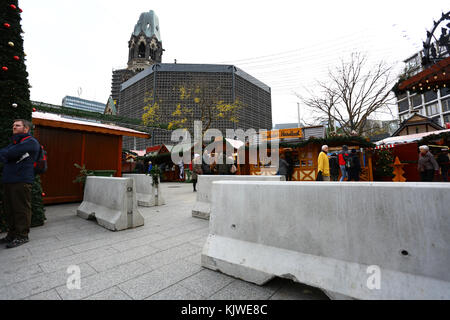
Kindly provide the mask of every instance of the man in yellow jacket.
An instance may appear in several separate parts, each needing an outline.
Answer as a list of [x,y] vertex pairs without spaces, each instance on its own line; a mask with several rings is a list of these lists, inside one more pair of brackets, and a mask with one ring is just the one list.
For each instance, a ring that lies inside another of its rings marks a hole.
[[[322,152],[320,152],[318,159],[318,177],[322,176],[322,180],[325,181],[330,181],[330,175],[329,160],[327,154],[328,150],[328,146],[323,144],[322,148]],[[320,178],[317,180],[321,180]]]

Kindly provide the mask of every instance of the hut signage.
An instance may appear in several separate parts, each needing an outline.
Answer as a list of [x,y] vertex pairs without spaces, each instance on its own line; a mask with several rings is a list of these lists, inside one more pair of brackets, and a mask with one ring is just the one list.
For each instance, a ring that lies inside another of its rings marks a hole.
[[301,128],[291,128],[289,129],[282,129],[274,130],[263,132],[261,132],[261,136],[263,140],[285,139],[288,138],[301,138],[303,137],[303,133]]

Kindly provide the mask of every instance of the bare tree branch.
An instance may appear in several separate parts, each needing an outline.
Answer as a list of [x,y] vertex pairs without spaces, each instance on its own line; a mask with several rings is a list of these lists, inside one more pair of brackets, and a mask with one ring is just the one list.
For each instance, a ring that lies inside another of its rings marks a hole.
[[381,61],[373,66],[369,66],[367,56],[360,53],[352,53],[348,61],[341,60],[339,66],[333,70],[329,70],[329,83],[317,82],[317,86],[320,90],[319,94],[306,90],[309,95],[303,96],[296,94],[306,106],[310,108],[316,119],[327,119],[330,126],[333,122],[338,123],[344,133],[349,135],[355,132],[361,135],[367,131],[365,127],[370,116],[379,110],[386,109],[392,112],[394,97],[391,91],[393,80],[391,76],[392,67]]

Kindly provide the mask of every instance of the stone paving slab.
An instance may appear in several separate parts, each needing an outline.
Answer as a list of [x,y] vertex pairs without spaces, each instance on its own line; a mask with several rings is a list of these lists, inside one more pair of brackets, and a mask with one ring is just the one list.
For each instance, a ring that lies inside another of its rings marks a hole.
[[53,289],[48,291],[47,291],[31,296],[24,299],[25,300],[62,300],[60,296],[58,294],[55,289]]
[[[30,242],[14,249],[6,249],[0,246],[0,299],[57,300],[66,299],[118,300],[141,299],[156,300],[165,299],[198,300],[215,299],[327,299],[320,290],[284,279],[274,279],[262,287],[201,267],[201,252],[209,232],[209,221],[193,218],[191,211],[197,198],[190,184],[176,183],[163,183],[161,187],[166,199],[167,205],[147,208],[140,206],[140,211],[145,220],[144,226],[113,233],[100,226],[95,221],[80,219],[75,213],[80,203],[46,206],[47,221],[44,226],[32,228],[30,234]],[[78,265],[81,270],[81,290],[69,290],[66,285],[69,275],[66,269],[72,265]]]
[[175,284],[145,299],[146,300],[206,300],[206,297],[202,296],[197,293],[191,291],[178,284]]
[[[55,272],[50,273],[46,273],[32,278],[25,281],[19,282],[0,288],[0,299],[8,300],[12,299],[14,300],[21,299],[41,293],[57,287],[66,284],[68,279],[69,274],[67,274],[66,269],[60,269]],[[96,273],[94,269],[86,264],[80,264],[81,273],[86,277],[92,274]]]
[[135,261],[122,265],[109,271],[98,273],[88,277],[83,277],[80,290],[69,290],[66,285],[60,286],[56,290],[63,300],[77,300],[85,298],[103,291],[107,289],[151,271],[151,268]]
[[94,295],[88,297],[83,300],[132,300],[131,297],[130,297],[117,287],[113,287],[108,289]]
[[186,262],[180,263],[182,262],[161,267],[154,271],[119,285],[119,288],[133,298],[141,300],[161,291],[178,282],[192,275],[201,271],[202,267],[198,265]]

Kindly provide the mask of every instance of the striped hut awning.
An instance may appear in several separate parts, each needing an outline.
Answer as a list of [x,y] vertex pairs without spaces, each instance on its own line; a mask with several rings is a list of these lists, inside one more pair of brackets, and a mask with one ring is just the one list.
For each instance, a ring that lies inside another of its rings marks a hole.
[[380,145],[375,147],[375,149],[385,149],[392,148],[396,145],[394,144],[387,144],[383,145]]

